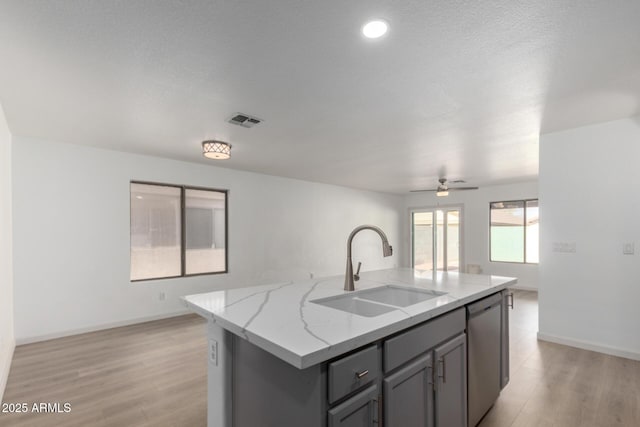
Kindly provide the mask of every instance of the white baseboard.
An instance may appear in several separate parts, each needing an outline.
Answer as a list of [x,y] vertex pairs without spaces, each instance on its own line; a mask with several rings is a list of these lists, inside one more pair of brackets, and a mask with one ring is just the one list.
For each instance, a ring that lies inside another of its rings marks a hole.
[[16,345],[21,345],[34,343],[59,338],[76,335],[119,327],[132,325],[145,322],[175,317],[193,313],[193,312],[186,309],[180,311],[145,317],[130,319],[123,321],[115,322],[87,327],[48,334],[36,336],[16,338]]
[[0,360],[0,404],[3,400],[4,393],[7,383],[12,361],[15,348],[15,341],[11,340],[8,347],[9,349],[7,356],[5,360]]
[[546,334],[539,332],[537,334],[538,340],[546,341],[578,348],[610,355],[635,360],[640,361],[640,353],[626,349],[604,345],[586,341]]

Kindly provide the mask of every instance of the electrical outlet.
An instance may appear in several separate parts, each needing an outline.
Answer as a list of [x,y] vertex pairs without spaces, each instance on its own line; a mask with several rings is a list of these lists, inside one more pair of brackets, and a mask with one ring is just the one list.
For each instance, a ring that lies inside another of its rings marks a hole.
[[162,291],[160,292],[159,293],[158,298],[161,302],[162,301],[166,300],[166,293]]
[[635,251],[634,243],[624,243],[623,246],[623,254],[628,255],[633,255]]
[[209,358],[210,362],[213,366],[217,366],[218,364],[218,344],[217,340],[209,339]]

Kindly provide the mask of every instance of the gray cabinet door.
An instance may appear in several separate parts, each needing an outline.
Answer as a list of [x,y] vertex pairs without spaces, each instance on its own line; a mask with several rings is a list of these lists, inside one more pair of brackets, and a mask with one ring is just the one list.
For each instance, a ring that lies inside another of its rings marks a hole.
[[408,364],[395,373],[385,378],[383,382],[384,400],[384,425],[390,427],[432,427],[434,415],[433,406],[433,379],[432,372],[433,366],[431,352],[413,362]]
[[440,427],[467,427],[467,387],[466,380],[467,376],[466,367],[467,360],[466,355],[466,337],[464,333],[434,349],[434,368],[436,372],[435,415],[435,426]]
[[370,427],[378,425],[379,415],[378,401],[379,389],[377,383],[350,398],[341,404],[333,408],[328,411],[328,427]]

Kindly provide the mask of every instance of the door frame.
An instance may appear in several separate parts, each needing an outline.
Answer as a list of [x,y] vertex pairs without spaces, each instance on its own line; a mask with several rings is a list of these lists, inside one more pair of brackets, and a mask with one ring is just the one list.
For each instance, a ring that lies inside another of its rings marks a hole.
[[[413,228],[413,214],[423,212],[434,212],[434,222],[436,225],[434,229],[432,254],[437,255],[437,216],[436,211],[441,210],[445,212],[444,217],[446,221],[446,212],[450,210],[459,210],[459,267],[458,272],[462,273],[466,270],[464,244],[464,222],[464,204],[443,204],[445,205],[412,207],[408,208],[409,228],[408,226],[409,238],[409,255],[411,268],[414,268],[414,256],[413,247],[414,243]],[[446,236],[447,232],[446,227],[443,227],[443,235],[446,241]],[[434,271],[438,271],[437,266],[437,258],[434,264]],[[445,260],[446,260],[446,246],[443,251]],[[448,271],[446,263],[442,263],[445,267],[444,271]]]

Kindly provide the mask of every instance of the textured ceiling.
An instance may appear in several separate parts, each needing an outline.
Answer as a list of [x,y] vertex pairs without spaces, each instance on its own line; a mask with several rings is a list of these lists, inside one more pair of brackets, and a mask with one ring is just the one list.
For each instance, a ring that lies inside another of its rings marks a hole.
[[[0,0],[0,97],[12,134],[141,153],[359,188],[401,193],[418,188],[433,188],[439,175],[478,185],[523,181],[538,176],[538,134],[640,113],[640,1],[507,1],[245,0],[172,1]],[[232,160],[214,163],[201,157],[200,142],[214,137],[233,143]],[[390,21],[390,31],[382,40],[364,40],[359,31],[362,23],[376,16]],[[240,111],[266,120],[249,130],[225,122],[232,113]]]

